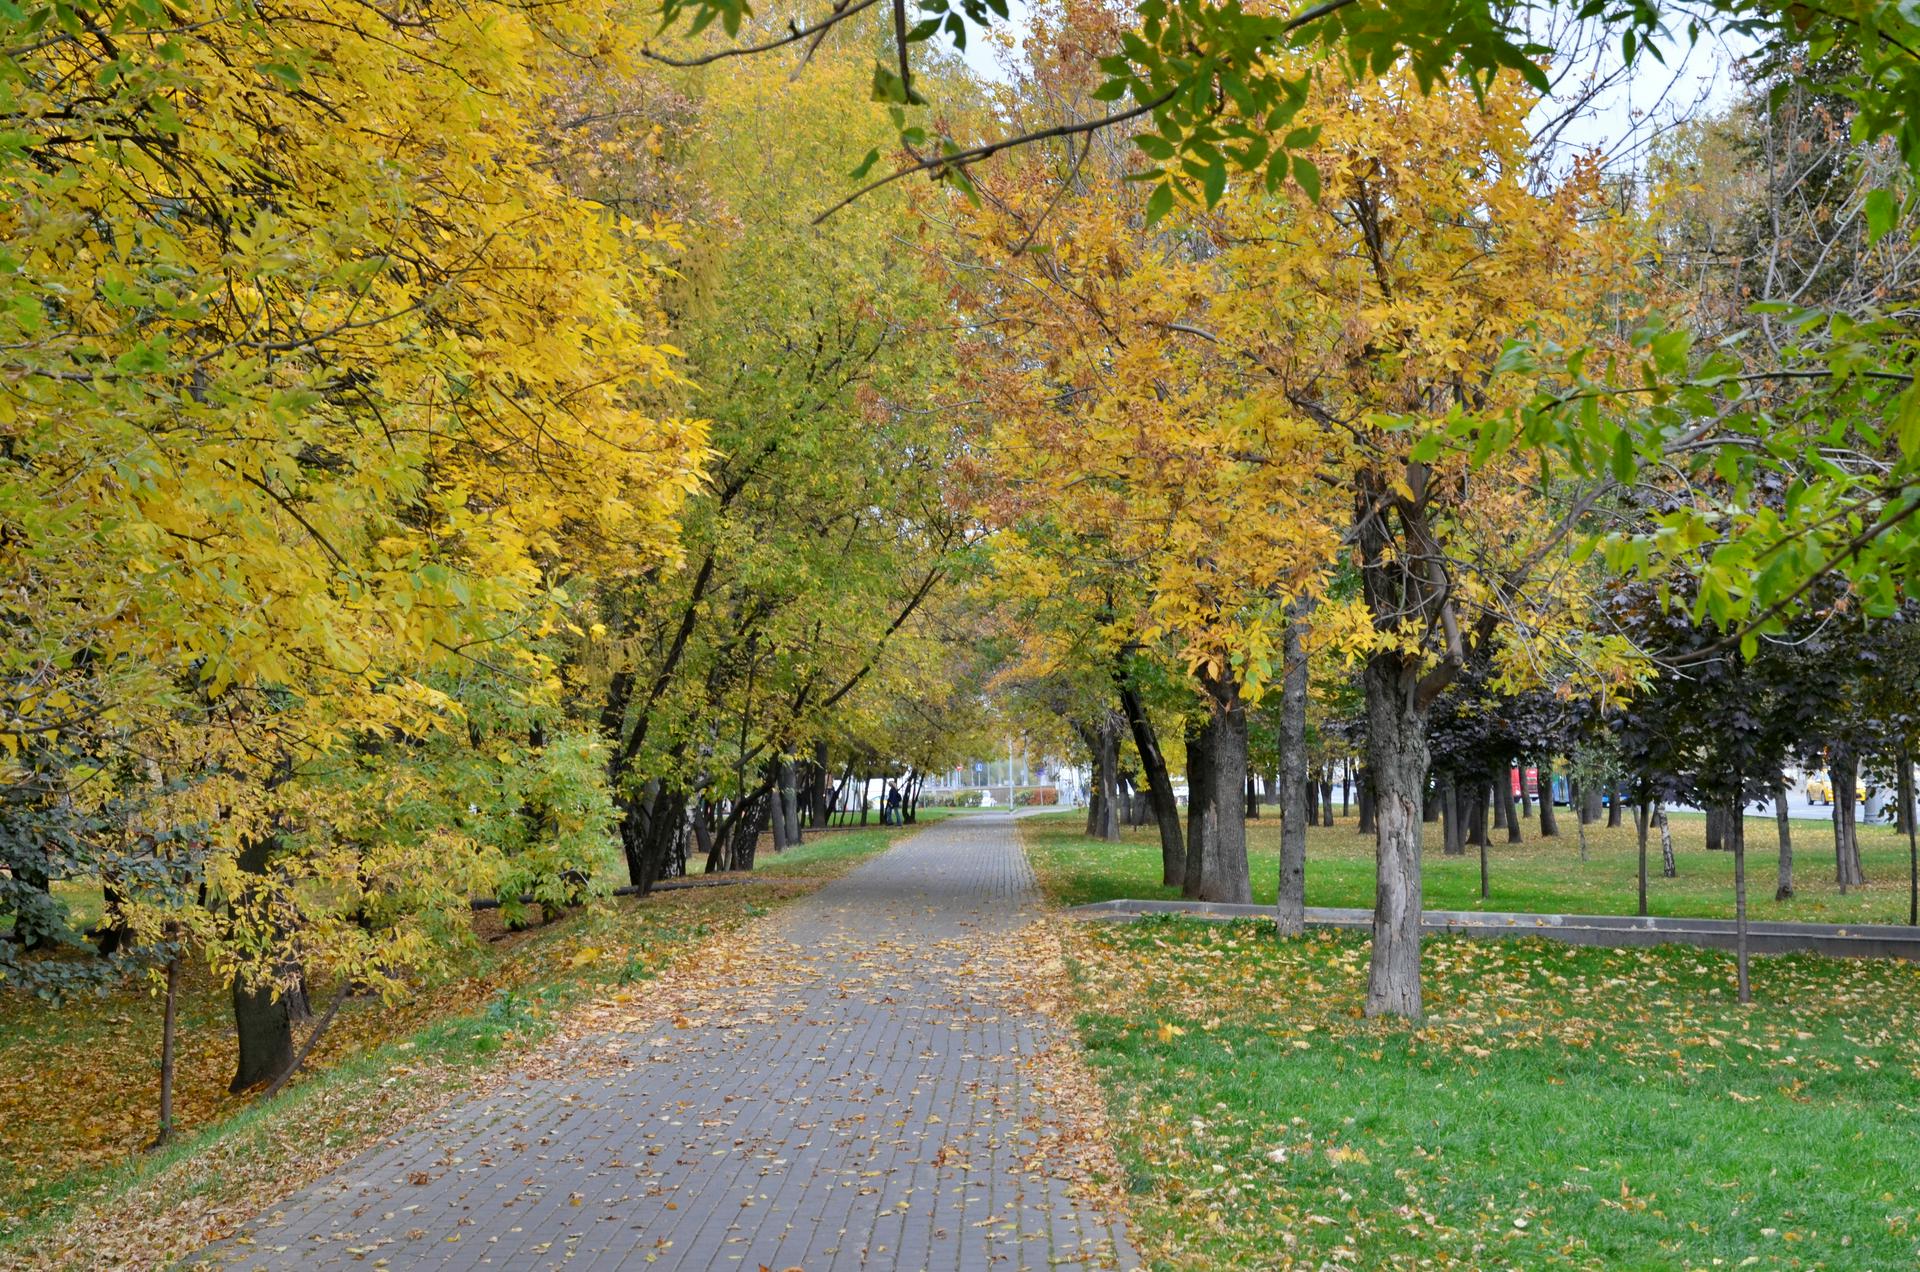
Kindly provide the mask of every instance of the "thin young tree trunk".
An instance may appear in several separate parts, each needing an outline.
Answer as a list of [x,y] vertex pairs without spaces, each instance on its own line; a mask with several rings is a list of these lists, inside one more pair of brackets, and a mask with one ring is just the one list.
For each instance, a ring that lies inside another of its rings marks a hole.
[[1291,621],[1283,634],[1285,671],[1282,687],[1279,739],[1280,771],[1276,785],[1281,795],[1281,838],[1276,917],[1276,928],[1282,936],[1300,935],[1304,930],[1304,870],[1307,848],[1308,809],[1305,797],[1308,667],[1299,621]]
[[1583,804],[1580,815],[1576,819],[1578,842],[1578,858],[1583,863],[1589,860],[1588,842],[1586,832],[1587,819],[1585,815],[1585,809]]
[[157,1149],[169,1143],[173,1136],[173,1097],[176,1066],[177,1007],[182,957],[176,952],[166,965],[166,974],[161,1057],[159,1081],[159,1112],[157,1133],[149,1148]]
[[1648,845],[1651,810],[1648,801],[1641,799],[1636,806],[1637,867],[1638,901],[1637,915],[1648,916]]
[[1545,762],[1537,766],[1540,774],[1539,809],[1539,820],[1540,834],[1542,838],[1557,838],[1559,834],[1552,787],[1551,766],[1551,756]]
[[1730,827],[1730,837],[1734,860],[1736,915],[1737,975],[1738,1000],[1741,1004],[1751,1003],[1749,972],[1748,925],[1745,868],[1744,816],[1735,817]]
[[1479,862],[1480,896],[1483,901],[1489,899],[1489,836],[1483,836],[1479,848]]
[[1341,765],[1341,779],[1340,783],[1341,797],[1341,808],[1340,817],[1343,819],[1350,815],[1352,775],[1352,764],[1350,758],[1342,758]]
[[1913,768],[1911,757],[1906,747],[1901,747],[1898,760],[1900,766],[1898,794],[1901,804],[1901,815],[1909,842],[1909,926],[1920,926],[1920,840],[1916,836],[1916,816]]
[[1781,775],[1775,779],[1773,791],[1778,840],[1778,868],[1775,901],[1782,902],[1794,897],[1792,844],[1788,807],[1788,792],[1785,776]]
[[1663,878],[1677,878],[1677,868],[1672,841],[1670,826],[1664,806],[1656,801],[1655,810],[1655,819],[1660,832],[1663,861]]
[[324,1014],[314,1025],[306,1040],[287,1068],[262,1093],[262,1100],[270,1099],[279,1092],[303,1064],[334,1019],[347,995],[349,985],[343,982]]

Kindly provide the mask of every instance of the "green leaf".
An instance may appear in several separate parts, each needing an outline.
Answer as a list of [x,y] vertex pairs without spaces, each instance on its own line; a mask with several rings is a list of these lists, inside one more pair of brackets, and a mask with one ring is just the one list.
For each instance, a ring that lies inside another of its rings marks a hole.
[[1163,182],[1153,190],[1148,200],[1146,210],[1146,223],[1148,227],[1155,225],[1173,208],[1173,194],[1170,184]]
[[1883,187],[1869,191],[1864,204],[1867,224],[1869,244],[1876,244],[1893,229],[1897,219],[1898,207],[1891,190]]
[[1293,156],[1293,175],[1296,182],[1312,201],[1319,202],[1321,195],[1321,179],[1317,168],[1303,156],[1297,154]]
[[863,160],[850,174],[851,178],[857,180],[865,178],[879,160],[880,150],[876,147],[869,151]]

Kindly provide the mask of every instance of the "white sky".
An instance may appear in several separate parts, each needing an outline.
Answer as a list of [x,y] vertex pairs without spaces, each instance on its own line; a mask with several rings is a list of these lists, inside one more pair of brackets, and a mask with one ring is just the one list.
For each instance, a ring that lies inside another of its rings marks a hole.
[[[1666,66],[1643,52],[1629,76],[1594,102],[1566,131],[1565,140],[1578,148],[1597,148],[1617,162],[1638,165],[1649,140],[1681,114],[1722,109],[1733,97],[1736,87],[1732,63],[1751,46],[1731,47],[1713,34],[1704,34],[1698,44],[1689,48],[1684,32],[1660,42]],[[964,59],[977,74],[990,81],[1005,82],[994,48],[972,30]],[[1559,112],[1566,98],[1576,87],[1571,78],[1554,97],[1543,101],[1536,112],[1536,123],[1542,126]],[[1020,0],[1009,0],[1012,29],[1018,34],[1026,31],[1028,7]],[[1617,40],[1597,62],[1601,75],[1617,71],[1621,64]]]

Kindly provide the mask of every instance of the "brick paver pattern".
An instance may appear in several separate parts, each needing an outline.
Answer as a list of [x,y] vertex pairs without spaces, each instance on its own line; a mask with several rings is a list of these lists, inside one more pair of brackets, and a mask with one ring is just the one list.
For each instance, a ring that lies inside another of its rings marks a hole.
[[202,1258],[223,1268],[590,1269],[917,1269],[974,1270],[1134,1266],[1121,1225],[1075,1196],[1035,1149],[1052,1130],[1026,1064],[1052,1041],[1049,1024],[1003,980],[1006,938],[1038,914],[1032,878],[1009,816],[981,815],[935,824],[749,929],[768,976],[715,987],[694,1018],[594,1039],[602,1064],[535,1067],[408,1130],[287,1201]]

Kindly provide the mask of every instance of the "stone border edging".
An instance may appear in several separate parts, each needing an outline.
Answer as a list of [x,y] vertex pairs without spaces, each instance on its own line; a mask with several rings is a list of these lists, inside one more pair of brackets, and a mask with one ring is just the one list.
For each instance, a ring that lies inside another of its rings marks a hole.
[[[1535,936],[1573,944],[1625,948],[1677,944],[1733,950],[1737,930],[1733,920],[1690,918],[1428,910],[1422,916],[1422,931],[1488,938]],[[1889,958],[1920,962],[1920,928],[1891,925],[1845,925],[1760,921],[1748,922],[1748,949],[1755,954],[1810,952],[1839,957]],[[1183,915],[1217,921],[1270,918],[1275,911],[1269,906],[1187,901],[1121,899],[1072,907],[1063,912],[1074,918],[1123,921],[1161,915]],[[1370,930],[1373,911],[1356,908],[1307,907],[1306,920],[1310,926]]]

